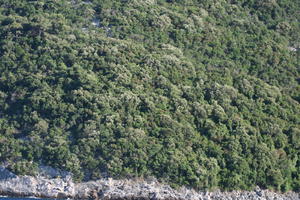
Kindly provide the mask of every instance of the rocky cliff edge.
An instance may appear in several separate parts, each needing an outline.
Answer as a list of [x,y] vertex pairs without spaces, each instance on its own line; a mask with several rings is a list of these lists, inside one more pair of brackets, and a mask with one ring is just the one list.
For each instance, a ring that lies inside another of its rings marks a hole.
[[32,196],[46,198],[56,198],[65,199],[69,198],[76,199],[87,199],[122,200],[300,200],[300,194],[295,192],[290,192],[283,194],[277,193],[270,191],[257,188],[253,191],[241,191],[223,192],[219,191],[209,192],[197,192],[191,189],[183,188],[176,190],[172,189],[170,186],[161,184],[156,181],[128,180],[127,179],[123,180],[103,179],[97,181],[93,181],[81,183],[74,183],[69,175],[62,178],[51,178],[51,179],[40,176],[35,177],[29,176],[17,176],[3,167],[0,167],[0,195],[19,196]]

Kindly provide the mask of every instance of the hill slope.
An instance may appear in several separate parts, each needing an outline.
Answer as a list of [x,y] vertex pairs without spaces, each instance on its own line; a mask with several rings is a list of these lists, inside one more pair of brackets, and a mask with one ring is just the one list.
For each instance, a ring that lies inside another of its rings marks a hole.
[[122,177],[134,176],[143,177],[154,176],[175,186],[184,185],[202,189],[250,189],[257,185],[278,190],[296,190],[300,188],[300,137],[299,16],[299,2],[290,0],[214,1],[182,0],[95,0],[91,1],[43,0],[39,1],[11,0],[0,0],[0,148],[0,161],[19,174],[33,174],[37,166],[41,164],[71,171],[78,180],[98,179],[103,176]]

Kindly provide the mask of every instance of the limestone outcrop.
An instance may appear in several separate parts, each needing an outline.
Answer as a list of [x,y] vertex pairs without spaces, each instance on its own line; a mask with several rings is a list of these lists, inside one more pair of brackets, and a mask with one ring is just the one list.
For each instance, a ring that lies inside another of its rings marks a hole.
[[282,194],[273,192],[268,190],[262,190],[258,187],[253,191],[241,191],[223,192],[219,191],[209,192],[198,192],[194,190],[183,188],[176,190],[167,185],[162,184],[152,179],[147,181],[141,180],[131,180],[125,179],[123,180],[103,179],[96,181],[77,183],[73,183],[71,176],[67,175],[62,178],[47,178],[40,176],[35,177],[29,176],[17,176],[3,167],[0,167],[0,195],[19,196],[31,196],[49,198],[56,198],[65,199],[69,198],[76,199],[127,200],[300,200],[300,194],[295,192],[290,192]]

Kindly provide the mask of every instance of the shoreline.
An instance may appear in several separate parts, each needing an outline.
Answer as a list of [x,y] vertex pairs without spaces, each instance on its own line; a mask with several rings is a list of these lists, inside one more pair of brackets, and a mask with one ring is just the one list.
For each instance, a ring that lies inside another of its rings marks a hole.
[[111,178],[79,183],[74,183],[70,177],[49,179],[41,176],[34,177],[30,176],[17,176],[3,168],[0,171],[0,194],[1,196],[37,198],[68,199],[76,199],[115,200],[268,200],[300,200],[300,192],[295,192],[279,193],[267,190],[263,190],[258,187],[252,191],[242,191],[222,192],[218,190],[211,192],[199,192],[192,189],[182,188],[176,190],[167,185],[161,184],[156,181],[130,180],[131,179],[115,180]]

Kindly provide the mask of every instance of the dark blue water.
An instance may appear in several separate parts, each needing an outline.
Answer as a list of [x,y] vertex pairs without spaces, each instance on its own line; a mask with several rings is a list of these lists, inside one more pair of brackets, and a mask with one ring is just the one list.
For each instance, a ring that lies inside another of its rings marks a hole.
[[0,197],[0,200],[56,200],[54,199],[46,199],[32,198],[18,198],[4,197]]

